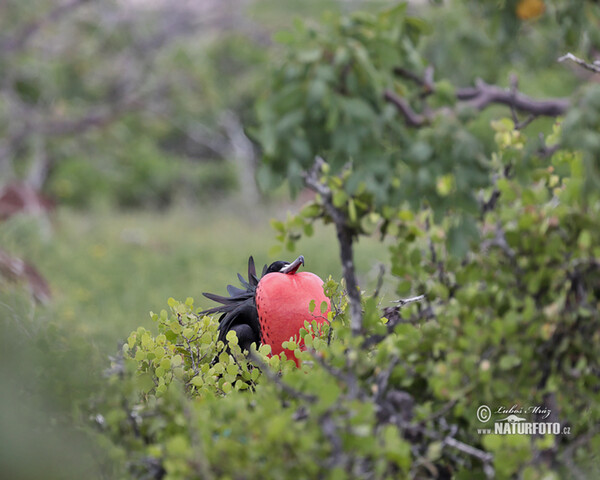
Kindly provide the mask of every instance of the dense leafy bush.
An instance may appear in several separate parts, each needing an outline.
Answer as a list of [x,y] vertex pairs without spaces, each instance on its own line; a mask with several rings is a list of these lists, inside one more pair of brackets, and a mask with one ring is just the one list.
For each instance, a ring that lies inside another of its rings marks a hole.
[[[594,345],[600,340],[598,250],[600,231],[596,219],[600,212],[596,192],[583,204],[581,188],[585,178],[582,153],[559,150],[548,160],[529,156],[529,174],[521,178],[501,173],[525,161],[527,139],[508,119],[494,123],[499,149],[490,162],[498,169],[495,201],[476,223],[478,239],[464,259],[448,253],[445,240],[452,232],[452,221],[433,224],[429,210],[418,213],[398,208],[391,217],[386,231],[396,238],[391,250],[393,273],[400,278],[399,293],[416,292],[426,295],[425,303],[381,310],[377,298],[363,298],[363,334],[354,336],[349,329],[349,309],[341,286],[330,279],[324,288],[332,300],[331,327],[316,337],[305,336],[307,351],[294,353],[304,359],[300,369],[276,357],[268,358],[264,347],[246,359],[234,342],[229,356],[216,341],[216,320],[194,314],[193,300],[168,302],[172,313],[152,314],[159,327],[157,335],[138,328],[123,347],[124,357],[113,380],[118,393],[102,424],[132,460],[131,471],[142,476],[150,471],[165,478],[286,476],[386,478],[409,477],[425,478],[486,476],[538,478],[556,478],[566,472],[593,476],[597,471],[600,369]],[[559,435],[480,435],[477,430],[485,426],[476,415],[479,406],[542,406],[552,411],[548,418],[528,412],[528,420],[560,422]]]
[[[259,102],[256,135],[265,152],[259,179],[267,188],[287,179],[293,190],[305,185],[316,191],[315,199],[285,221],[273,221],[279,242],[289,250],[320,221],[335,224],[340,246],[344,281],[327,280],[325,289],[333,304],[325,331],[315,333],[309,324],[302,333],[307,348],[302,352],[294,339],[287,345],[302,362],[300,369],[284,358],[270,357],[264,346],[245,357],[232,337],[229,353],[216,339],[217,321],[197,314],[191,299],[183,303],[169,300],[170,310],[153,316],[159,331],[135,330],[114,363],[111,392],[102,398],[100,426],[114,443],[116,454],[129,459],[127,474],[160,478],[243,478],[296,476],[314,478],[557,478],[568,475],[583,478],[598,475],[600,365],[594,347],[600,339],[600,249],[598,174],[599,117],[597,86],[582,88],[571,99],[550,99],[551,110],[543,110],[535,99],[519,96],[515,81],[510,92],[481,82],[460,91],[446,78],[436,78],[419,51],[427,26],[400,6],[380,13],[328,17],[322,26],[310,27],[301,22],[276,38],[285,45],[283,59],[271,75],[271,92]],[[386,308],[378,297],[354,289],[352,245],[360,236],[377,234],[390,242],[390,267],[400,296],[423,294],[424,300]],[[490,19],[496,35],[510,35],[544,13],[546,2],[502,2],[498,15]],[[527,423],[557,425],[556,432],[530,435],[500,435],[481,432],[513,407]],[[561,27],[560,48],[582,44],[570,32],[588,25],[579,15],[569,16],[566,2],[555,2],[552,21],[538,30],[542,38],[553,21]],[[493,102],[512,106],[512,119],[495,117],[490,124],[481,111]],[[528,138],[525,128],[538,116],[561,117],[541,125]],[[487,419],[478,414],[484,405],[492,408]],[[510,38],[505,38],[506,49],[519,51]],[[481,6],[477,12],[484,18],[491,6]],[[520,121],[518,110],[532,115]]]

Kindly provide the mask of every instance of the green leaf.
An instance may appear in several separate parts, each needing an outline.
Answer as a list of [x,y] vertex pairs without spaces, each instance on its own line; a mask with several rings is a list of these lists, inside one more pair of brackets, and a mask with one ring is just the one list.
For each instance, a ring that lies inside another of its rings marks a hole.
[[327,302],[326,301],[322,301],[320,306],[320,310],[323,315],[329,308],[329,306]]
[[140,374],[136,379],[136,384],[138,389],[143,392],[146,393],[150,392],[155,386],[154,380],[150,374]]
[[348,198],[347,194],[342,190],[338,189],[333,194],[332,201],[335,207],[340,208],[344,206],[345,205]]

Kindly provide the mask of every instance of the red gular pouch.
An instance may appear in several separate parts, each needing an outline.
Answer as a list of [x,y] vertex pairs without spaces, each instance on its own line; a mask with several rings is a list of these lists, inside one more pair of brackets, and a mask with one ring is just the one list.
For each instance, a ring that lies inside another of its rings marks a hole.
[[[300,331],[307,320],[310,324],[315,320],[319,327],[327,321],[327,314],[331,309],[329,300],[323,292],[323,282],[319,276],[309,272],[295,272],[285,273],[273,272],[261,278],[256,291],[256,304],[261,331],[261,343],[271,345],[271,355],[277,355],[284,351],[287,358],[295,361],[296,365],[300,367],[300,361],[291,350],[282,348],[282,343],[294,338],[299,339],[298,344],[301,350],[305,349],[304,340],[300,338]],[[325,301],[328,309],[321,313],[320,305]],[[316,306],[315,310],[311,313],[310,306],[312,300]]]

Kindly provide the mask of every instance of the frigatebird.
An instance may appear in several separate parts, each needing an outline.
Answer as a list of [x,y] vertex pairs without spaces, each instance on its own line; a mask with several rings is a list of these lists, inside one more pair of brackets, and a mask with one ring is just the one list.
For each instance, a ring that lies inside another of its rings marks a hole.
[[[237,274],[243,288],[239,288],[232,285],[227,285],[228,297],[203,292],[204,296],[223,305],[205,310],[199,314],[210,314],[221,313],[218,340],[225,342],[228,331],[235,331],[242,351],[248,350],[254,342],[258,348],[261,344],[271,345],[271,354],[276,355],[285,350],[287,358],[292,358],[299,366],[299,362],[289,350],[283,349],[282,343],[293,337],[299,337],[299,330],[304,326],[304,322],[316,320],[319,325],[323,323],[330,308],[330,303],[323,291],[323,281],[315,274],[308,272],[298,272],[300,265],[304,265],[304,259],[302,255],[292,262],[277,261],[268,266],[264,266],[260,279],[257,277],[253,256],[248,259],[248,280]],[[317,307],[326,302],[327,308],[323,314],[318,307],[315,314],[309,310],[312,299]],[[299,345],[303,347],[303,343],[299,338]]]

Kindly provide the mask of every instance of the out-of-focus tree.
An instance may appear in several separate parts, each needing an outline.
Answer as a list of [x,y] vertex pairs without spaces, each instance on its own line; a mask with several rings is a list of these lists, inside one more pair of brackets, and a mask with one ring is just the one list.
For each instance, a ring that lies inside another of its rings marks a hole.
[[252,176],[255,149],[244,133],[240,118],[249,107],[249,91],[257,80],[249,66],[259,64],[263,57],[260,33],[249,27],[241,11],[233,11],[219,2],[205,2],[201,5],[164,2],[150,2],[67,0],[60,2],[35,0],[31,2],[3,1],[1,18],[0,59],[2,107],[0,111],[0,166],[3,182],[18,178],[37,188],[43,188],[64,201],[83,206],[98,198],[123,205],[165,205],[178,194],[209,195],[230,189],[235,183],[238,173]]

